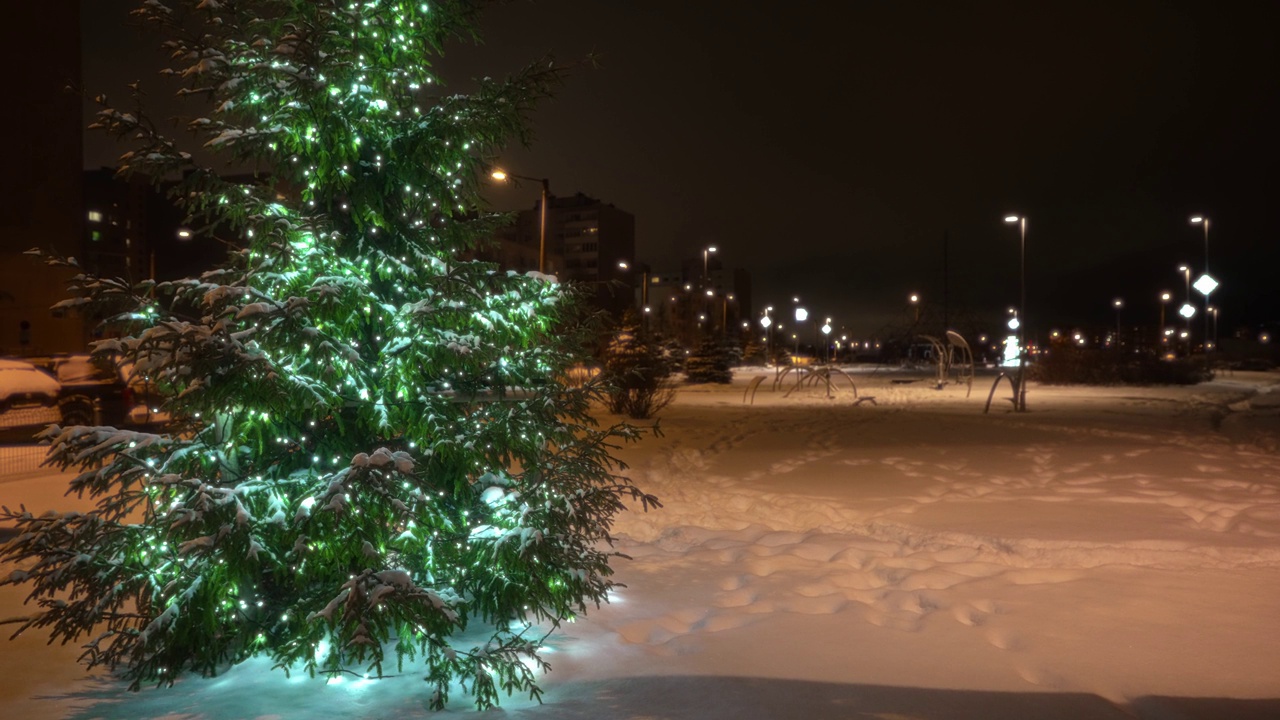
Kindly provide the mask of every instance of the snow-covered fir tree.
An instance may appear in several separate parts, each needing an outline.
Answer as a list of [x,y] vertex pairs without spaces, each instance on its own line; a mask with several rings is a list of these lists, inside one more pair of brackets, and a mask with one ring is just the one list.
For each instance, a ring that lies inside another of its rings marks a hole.
[[670,382],[671,370],[659,346],[645,330],[635,312],[629,308],[618,323],[604,352],[602,379],[606,386],[609,408],[612,412],[624,414],[634,419],[650,418],[674,399],[675,385]]
[[50,428],[53,462],[79,471],[70,490],[97,498],[94,512],[57,514],[4,509],[20,532],[0,553],[21,568],[3,582],[27,584],[35,614],[18,622],[18,631],[46,628],[54,641],[85,643],[84,662],[121,670],[133,685],[170,683],[186,671],[212,675],[253,656],[267,655],[282,669],[317,674],[384,673],[416,660],[437,708],[458,682],[483,708],[505,691],[537,694],[538,645],[546,632],[605,600],[612,586],[610,530],[616,512],[656,504],[621,475],[612,450],[638,433],[628,426],[598,427],[587,413],[600,390],[562,384],[561,371],[581,359],[574,307],[563,286],[540,274],[519,275],[464,258],[504,219],[479,210],[478,179],[503,146],[526,140],[526,115],[560,78],[561,70],[545,61],[463,95],[443,92],[433,67],[447,40],[472,36],[479,3],[462,0],[144,0],[135,15],[165,33],[174,73],[213,110],[189,125],[208,149],[265,172],[259,183],[232,183],[194,162],[141,113],[104,105],[96,125],[131,141],[120,171],[184,177],[175,193],[194,228],[236,246],[225,265],[200,277],[160,284],[79,275],[67,306],[101,314],[116,337],[96,344],[98,355],[119,355],[167,391],[172,424],[156,435],[101,427]]
[[718,338],[706,337],[686,360],[684,368],[687,383],[712,383],[729,384],[732,379],[730,356],[725,345]]

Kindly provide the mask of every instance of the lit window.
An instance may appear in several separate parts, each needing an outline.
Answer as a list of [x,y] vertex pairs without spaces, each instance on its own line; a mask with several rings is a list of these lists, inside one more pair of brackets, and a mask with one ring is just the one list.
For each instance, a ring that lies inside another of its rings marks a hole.
[[103,218],[102,213],[96,210],[89,210],[88,213],[88,221],[90,222],[97,223],[102,222]]

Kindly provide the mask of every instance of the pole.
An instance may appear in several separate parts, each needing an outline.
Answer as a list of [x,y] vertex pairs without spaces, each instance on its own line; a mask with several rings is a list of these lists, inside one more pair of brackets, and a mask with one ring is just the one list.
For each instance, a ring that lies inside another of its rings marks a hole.
[[[1210,307],[1210,295],[1207,291],[1204,296],[1205,312],[1205,331],[1204,329],[1205,361],[1206,369],[1211,371],[1211,363],[1210,352],[1212,348],[1209,331],[1210,325],[1209,311]],[[1204,234],[1205,260],[1204,273],[1205,277],[1209,277],[1209,230],[1210,220],[1207,216],[1203,218]]]
[[1026,274],[1025,249],[1026,217],[1022,216],[1019,223],[1020,231],[1020,307],[1019,312],[1021,316],[1018,329],[1020,352],[1019,357],[1018,410],[1026,412],[1026,380],[1025,371],[1027,348],[1025,341],[1025,330],[1027,322],[1027,315],[1025,310],[1026,288],[1025,278]]
[[546,274],[546,250],[548,223],[549,178],[542,178],[541,182],[540,221],[540,235],[538,269],[540,274]]
[[949,237],[949,231],[944,230],[943,247],[943,312],[944,316],[943,329],[943,335],[949,328]]
[[[1184,306],[1190,305],[1190,269],[1189,265],[1183,265],[1178,268],[1184,275],[1185,286],[1184,291]],[[1186,335],[1186,357],[1191,358],[1191,317],[1185,317]]]

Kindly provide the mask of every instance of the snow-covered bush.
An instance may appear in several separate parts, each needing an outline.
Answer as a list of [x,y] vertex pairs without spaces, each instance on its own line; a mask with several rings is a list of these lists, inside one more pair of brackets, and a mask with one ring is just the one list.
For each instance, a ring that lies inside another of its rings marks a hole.
[[79,470],[71,489],[98,499],[90,514],[4,511],[19,529],[0,557],[23,568],[2,582],[26,584],[37,610],[18,629],[47,628],[55,642],[86,641],[85,663],[122,669],[132,683],[170,683],[186,670],[210,675],[251,656],[266,655],[287,671],[378,674],[417,658],[438,708],[458,681],[481,707],[496,703],[500,691],[539,694],[533,673],[543,633],[604,600],[611,587],[610,524],[627,501],[644,508],[656,503],[621,476],[612,449],[638,435],[630,426],[598,427],[587,412],[601,398],[597,383],[572,388],[560,379],[583,357],[571,301],[553,277],[500,272],[492,265],[463,258],[505,219],[478,210],[477,179],[506,142],[525,139],[526,114],[559,80],[562,70],[544,62],[460,96],[439,91],[432,67],[447,39],[472,34],[478,3],[461,0],[413,1],[146,0],[135,15],[167,34],[175,74],[215,109],[189,126],[211,151],[264,171],[256,182],[238,184],[197,165],[142,114],[104,104],[96,125],[133,142],[120,171],[183,176],[175,194],[193,228],[236,246],[225,265],[200,277],[156,285],[79,275],[66,306],[100,314],[118,337],[98,343],[95,352],[120,354],[168,391],[172,426],[157,434],[88,427],[50,429],[54,463]]

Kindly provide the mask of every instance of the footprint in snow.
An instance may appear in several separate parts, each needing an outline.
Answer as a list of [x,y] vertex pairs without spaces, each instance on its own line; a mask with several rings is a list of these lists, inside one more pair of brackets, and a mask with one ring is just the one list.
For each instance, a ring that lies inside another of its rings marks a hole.
[[1016,633],[1003,629],[998,629],[992,628],[986,632],[985,637],[988,643],[994,647],[1003,650],[1016,650],[1022,647],[1021,639]]
[[978,627],[982,625],[986,622],[987,614],[982,612],[971,606],[957,606],[952,608],[952,616],[959,622],[964,625],[971,627]]

